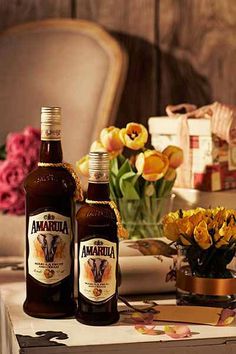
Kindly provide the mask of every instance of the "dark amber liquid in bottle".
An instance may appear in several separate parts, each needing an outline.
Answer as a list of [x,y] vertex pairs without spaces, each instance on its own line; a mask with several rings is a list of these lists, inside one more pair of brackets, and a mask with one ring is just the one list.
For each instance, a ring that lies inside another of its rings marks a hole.
[[[75,310],[74,291],[74,227],[73,223],[74,217],[74,205],[73,196],[75,189],[75,183],[69,172],[63,168],[53,167],[39,167],[29,174],[25,182],[26,198],[26,299],[23,306],[25,312],[32,316],[42,318],[58,318],[73,315]],[[71,236],[70,251],[71,263],[69,275],[57,282],[52,284],[45,284],[37,280],[29,274],[29,268],[28,264],[29,254],[29,243],[28,236],[29,216],[39,212],[38,211],[58,213],[71,218]],[[40,161],[48,163],[58,163],[62,162],[62,150],[60,141],[42,141],[40,156]]]
[[[85,204],[79,210],[76,217],[78,224],[78,237],[79,255],[80,253],[81,242],[87,239],[91,239],[91,237],[105,239],[110,241],[116,243],[118,252],[118,243],[116,219],[114,212],[109,205]],[[119,315],[117,308],[118,292],[118,253],[116,256],[116,279],[114,280],[116,283],[116,292],[108,300],[97,302],[92,301],[85,297],[80,291],[80,286],[78,286],[78,307],[76,317],[79,321],[85,324],[98,326],[101,325],[107,325],[118,321]],[[107,183],[102,184],[90,183],[89,182],[87,199],[92,200],[109,200],[109,184]],[[79,263],[79,278],[81,271]]]

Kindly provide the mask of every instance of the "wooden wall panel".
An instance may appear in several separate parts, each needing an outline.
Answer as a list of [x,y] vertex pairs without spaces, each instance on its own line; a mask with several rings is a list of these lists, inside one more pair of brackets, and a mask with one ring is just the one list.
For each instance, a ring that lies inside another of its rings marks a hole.
[[129,66],[127,78],[117,118],[117,125],[122,126],[129,121],[136,121],[146,123],[147,117],[156,113],[156,86],[157,82],[156,77],[156,62],[155,33],[156,29],[155,22],[155,13],[157,4],[157,0],[76,0],[76,10],[77,18],[85,19],[97,22],[103,26],[115,36],[125,48],[129,57]]
[[168,103],[192,102],[198,105],[203,105],[215,100],[236,105],[236,87],[235,83],[236,71],[236,0],[230,0],[0,0],[0,30],[19,23],[53,17],[74,17],[91,20],[100,24],[112,33],[125,48],[129,56],[129,71],[117,118],[117,125],[122,126],[127,122],[133,120],[145,123],[148,117],[152,115],[163,113]]
[[158,40],[160,52],[161,68],[161,84],[159,94],[159,109],[163,114],[166,104],[171,103],[178,103],[186,101],[200,105],[206,104],[215,100],[236,105],[236,87],[235,83],[236,71],[236,0],[160,0],[159,19],[159,36]]
[[72,8],[71,4],[71,0],[0,0],[0,30],[4,29],[17,24],[25,22],[32,21],[49,18],[64,17],[71,17]]

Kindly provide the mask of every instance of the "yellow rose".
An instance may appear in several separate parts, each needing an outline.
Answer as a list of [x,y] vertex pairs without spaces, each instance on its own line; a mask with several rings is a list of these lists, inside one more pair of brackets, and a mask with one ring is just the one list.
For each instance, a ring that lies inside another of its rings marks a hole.
[[177,241],[179,237],[179,233],[178,228],[176,222],[178,219],[179,218],[178,211],[174,212],[171,212],[164,216],[162,221],[163,227],[164,236],[171,240],[172,241]]
[[188,241],[188,238],[191,238],[193,234],[194,226],[189,220],[189,218],[181,218],[179,219],[178,219],[176,223],[177,223],[178,228],[180,237],[180,239],[183,245],[187,245],[186,246],[191,244],[192,243]]
[[163,223],[173,222],[174,221],[178,219],[179,219],[179,212],[178,210],[174,212],[171,212],[167,214],[163,217]]
[[203,249],[208,249],[212,244],[212,239],[208,231],[207,227],[207,223],[203,220],[194,228],[194,238],[198,245]]
[[200,211],[198,212],[197,213],[190,216],[189,218],[190,222],[194,225],[194,227],[198,225],[203,219],[204,221],[204,214]]
[[183,216],[184,217],[190,217],[195,214],[195,210],[191,209],[187,210],[182,210]]
[[108,152],[113,154],[113,157],[118,155],[121,154],[123,149],[124,145],[120,137],[119,132],[120,134],[120,129],[116,127],[112,126],[103,129],[100,134],[100,139],[101,143],[104,147],[106,150]]
[[146,128],[141,124],[136,123],[132,122],[133,123],[128,123],[125,128],[121,129],[119,135],[122,142],[125,146],[133,150],[138,150],[144,147],[144,146],[147,141],[148,137],[148,133]]
[[219,228],[218,225],[217,221],[214,221],[216,220],[209,218],[211,219],[204,220],[206,221],[208,226],[208,230],[215,230],[213,231],[217,232]]
[[140,153],[137,157],[136,162],[135,164],[138,172],[145,180],[150,181],[156,181],[164,176],[168,168],[169,162],[167,157],[161,153],[155,150],[148,150],[143,153]]
[[223,207],[222,209],[217,210],[219,211],[213,212],[213,214],[214,218],[213,218],[216,223],[217,221],[218,227],[219,229],[222,226],[226,219],[226,211]]
[[225,221],[222,226],[219,230],[219,231],[214,234],[215,246],[217,248],[219,248],[223,246],[227,246],[232,239],[236,240],[236,225],[227,225]]
[[176,146],[170,145],[171,146],[167,146],[163,151],[163,155],[164,154],[168,157],[169,161],[169,166],[175,169],[179,167],[183,162],[183,150],[180,148]]
[[85,156],[80,159],[80,160],[76,162],[76,169],[77,167],[78,172],[84,176],[88,177],[89,175],[89,155],[85,155]]
[[236,221],[236,211],[232,209],[227,209],[229,210],[226,210],[225,220],[227,220],[227,224],[231,226],[234,226],[236,224],[235,219]]
[[177,241],[179,238],[179,232],[178,227],[175,221],[172,222],[164,223],[163,228],[163,232],[165,237],[166,237],[172,241]]

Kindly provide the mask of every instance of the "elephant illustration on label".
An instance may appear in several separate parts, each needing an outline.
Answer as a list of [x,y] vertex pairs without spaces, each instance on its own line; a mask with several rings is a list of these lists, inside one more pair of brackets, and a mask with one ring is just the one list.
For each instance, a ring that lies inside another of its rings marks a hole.
[[57,247],[60,242],[60,237],[59,235],[55,235],[49,233],[45,234],[40,234],[36,237],[39,242],[43,251],[46,263],[47,262],[52,262],[54,261],[54,257],[57,249]]
[[93,275],[94,281],[94,282],[98,283],[102,282],[102,278],[104,274],[104,272],[108,264],[108,261],[104,259],[98,258],[89,258],[88,261],[88,263],[91,269]]

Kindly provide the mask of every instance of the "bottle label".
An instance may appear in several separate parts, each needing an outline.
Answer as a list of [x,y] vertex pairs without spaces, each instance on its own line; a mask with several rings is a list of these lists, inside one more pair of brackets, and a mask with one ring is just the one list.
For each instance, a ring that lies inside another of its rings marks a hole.
[[46,123],[41,123],[41,140],[46,141],[60,141],[61,139],[61,125],[57,123],[58,124]]
[[79,292],[88,299],[94,302],[98,302],[105,301],[115,294],[116,290],[116,276],[117,254],[117,244],[102,238],[91,238],[91,239],[80,242],[79,255]]
[[71,267],[71,244],[72,240],[71,219],[68,217],[58,213],[52,211],[48,212],[43,212],[29,216],[28,233],[29,252],[28,263],[28,270],[30,275],[39,282],[46,284],[54,284],[69,276]]

